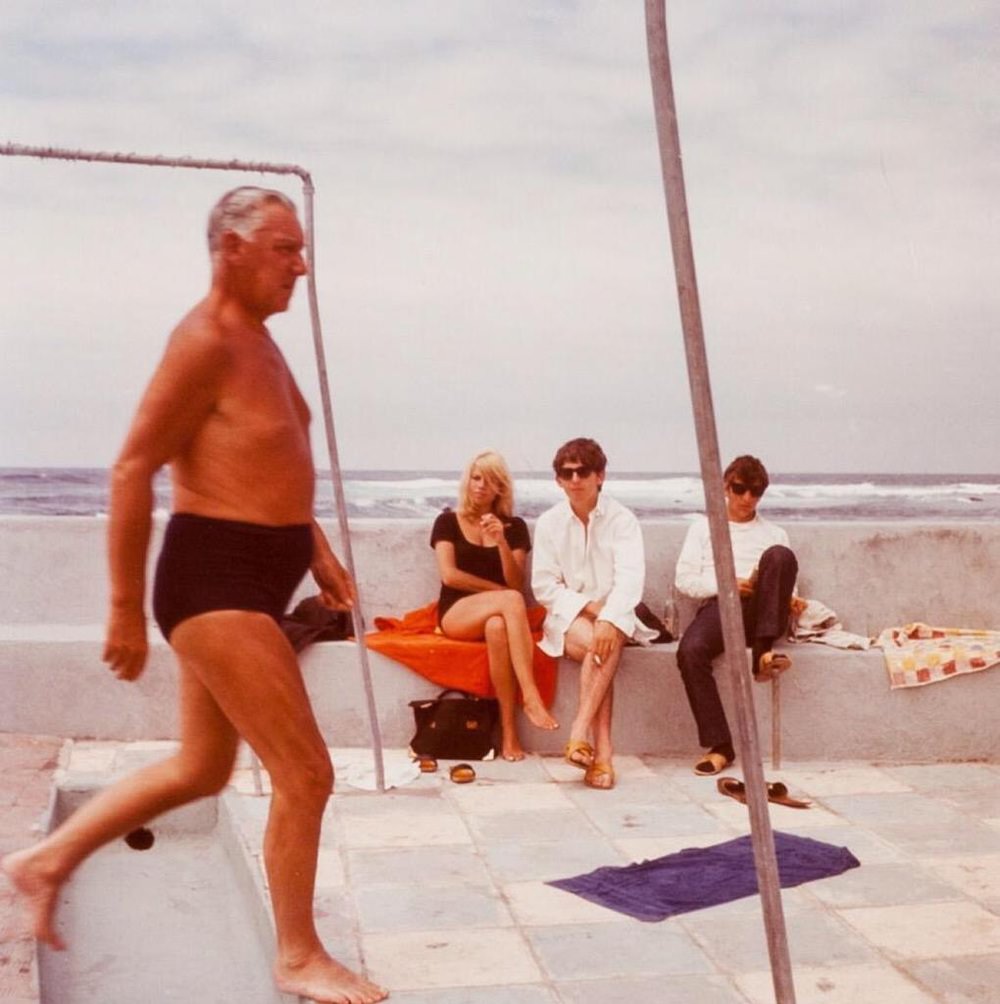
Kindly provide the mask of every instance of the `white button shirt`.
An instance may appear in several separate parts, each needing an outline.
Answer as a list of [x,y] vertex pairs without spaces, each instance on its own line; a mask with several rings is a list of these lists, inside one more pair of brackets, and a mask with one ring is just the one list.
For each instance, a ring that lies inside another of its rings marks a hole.
[[586,525],[574,514],[568,500],[562,501],[541,515],[536,521],[532,555],[532,590],[536,599],[546,610],[542,641],[538,643],[542,651],[556,658],[564,653],[564,635],[587,602],[605,601],[599,619],[609,621],[628,638],[646,645],[657,635],[637,619],[633,610],[641,600],[644,586],[645,564],[643,541],[638,520],[631,511],[613,499],[601,496]]

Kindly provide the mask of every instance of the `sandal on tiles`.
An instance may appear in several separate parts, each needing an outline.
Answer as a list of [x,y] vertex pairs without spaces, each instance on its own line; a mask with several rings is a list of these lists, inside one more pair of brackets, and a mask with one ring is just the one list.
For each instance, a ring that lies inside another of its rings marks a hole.
[[806,809],[811,807],[811,802],[797,799],[790,796],[786,785],[782,782],[766,783],[768,799],[771,802],[793,808]]
[[695,774],[701,776],[712,776],[718,774],[724,769],[734,762],[735,757],[726,755],[716,751],[710,751],[700,760],[695,765],[693,769]]
[[589,787],[600,790],[609,790],[615,786],[615,774],[612,765],[607,763],[594,762],[586,771],[583,782]]
[[476,774],[474,769],[467,763],[460,763],[453,766],[450,770],[449,774],[451,781],[457,784],[464,784],[472,782],[476,779]]
[[564,751],[564,758],[568,763],[581,769],[586,770],[591,767],[594,761],[594,749],[588,742],[581,740],[570,740],[566,745]]
[[744,782],[733,777],[722,777],[717,780],[717,789],[720,793],[735,799],[742,804],[746,804],[746,791]]

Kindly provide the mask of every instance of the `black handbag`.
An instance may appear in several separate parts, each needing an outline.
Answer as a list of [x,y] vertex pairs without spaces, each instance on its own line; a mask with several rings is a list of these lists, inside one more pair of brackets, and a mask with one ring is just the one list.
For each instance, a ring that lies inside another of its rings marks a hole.
[[416,731],[409,745],[414,755],[444,759],[473,760],[492,759],[496,753],[496,734],[498,730],[499,708],[497,699],[479,697],[459,690],[449,689],[441,692],[437,698],[409,702],[414,714]]

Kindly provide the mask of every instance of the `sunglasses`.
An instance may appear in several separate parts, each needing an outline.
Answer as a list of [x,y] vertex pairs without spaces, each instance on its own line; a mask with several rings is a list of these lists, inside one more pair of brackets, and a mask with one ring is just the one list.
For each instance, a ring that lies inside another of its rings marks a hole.
[[737,481],[729,483],[729,489],[734,495],[741,496],[749,492],[754,498],[758,498],[762,497],[764,490],[760,488],[749,486]]
[[577,467],[561,466],[557,470],[557,475],[560,480],[571,481],[574,475],[578,476],[581,481],[591,476],[594,472],[594,468],[588,465],[575,466]]

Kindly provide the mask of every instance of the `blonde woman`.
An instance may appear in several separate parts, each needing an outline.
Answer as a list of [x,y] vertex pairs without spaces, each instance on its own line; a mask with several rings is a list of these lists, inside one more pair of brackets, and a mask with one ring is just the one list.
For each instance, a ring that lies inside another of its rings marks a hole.
[[486,642],[491,678],[500,705],[503,757],[511,762],[525,758],[516,729],[516,699],[519,686],[526,715],[536,727],[552,730],[559,726],[542,701],[533,673],[533,647],[524,594],[526,556],[531,546],[525,520],[513,515],[513,482],[504,459],[495,451],[485,451],[472,458],[460,481],[458,511],[447,510],[437,517],[432,530],[431,545],[435,550],[442,585],[438,605],[438,619],[442,634],[458,640]]

